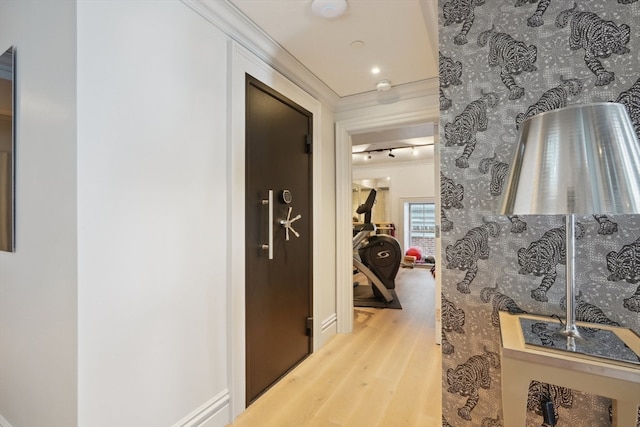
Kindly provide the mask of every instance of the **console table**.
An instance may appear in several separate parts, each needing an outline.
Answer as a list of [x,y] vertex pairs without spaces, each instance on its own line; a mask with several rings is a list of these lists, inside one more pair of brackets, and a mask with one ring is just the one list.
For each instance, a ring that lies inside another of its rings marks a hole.
[[[636,425],[640,400],[640,368],[636,365],[620,363],[610,363],[605,359],[572,354],[571,352],[547,350],[526,345],[520,324],[520,317],[535,319],[547,322],[553,321],[548,317],[524,314],[514,315],[504,312],[500,312],[502,392],[503,420],[506,427],[525,427],[528,391],[530,382],[534,380],[613,399],[613,427],[627,427]],[[597,328],[611,330],[631,349],[640,355],[640,338],[628,329],[597,324]],[[577,326],[589,326],[589,323],[577,322]]]

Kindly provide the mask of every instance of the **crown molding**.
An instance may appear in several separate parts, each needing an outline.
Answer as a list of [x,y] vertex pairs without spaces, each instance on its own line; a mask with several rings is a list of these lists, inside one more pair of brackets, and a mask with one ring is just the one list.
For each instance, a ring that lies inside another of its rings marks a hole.
[[437,101],[439,94],[439,78],[431,78],[412,83],[394,86],[390,90],[383,92],[373,91],[341,98],[339,100],[335,108],[336,113],[340,113],[370,107],[387,104],[392,104],[401,101],[407,101],[413,99],[433,97]]
[[250,20],[231,3],[227,0],[182,0],[182,2],[226,34],[235,41],[261,60],[268,64],[306,92],[331,108],[335,108],[341,98],[334,92],[267,34]]

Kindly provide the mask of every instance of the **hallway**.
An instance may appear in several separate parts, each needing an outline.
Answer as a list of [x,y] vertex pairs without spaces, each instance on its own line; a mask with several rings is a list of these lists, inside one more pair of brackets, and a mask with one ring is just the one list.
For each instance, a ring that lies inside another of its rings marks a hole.
[[434,315],[435,283],[428,269],[417,268],[399,270],[396,288],[403,310],[363,308],[356,307],[354,311],[354,331],[351,335],[338,334],[323,348],[312,355],[251,405],[230,427],[428,427],[441,425],[441,348],[435,344]]

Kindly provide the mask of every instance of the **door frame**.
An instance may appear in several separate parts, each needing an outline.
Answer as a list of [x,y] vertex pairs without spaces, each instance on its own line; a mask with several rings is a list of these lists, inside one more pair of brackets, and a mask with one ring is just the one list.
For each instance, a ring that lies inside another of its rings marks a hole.
[[[312,197],[312,218],[319,218],[319,177],[321,152],[320,135],[321,124],[320,119],[321,103],[235,41],[230,41],[228,63],[230,86],[228,94],[228,115],[230,126],[226,147],[228,186],[226,205],[227,222],[230,226],[227,231],[228,248],[227,255],[227,287],[228,326],[227,333],[229,386],[231,421],[246,409],[246,379],[245,364],[246,360],[245,311],[245,169],[245,75],[249,74],[309,111],[313,114]],[[314,286],[312,293],[312,313],[314,321],[314,331],[320,331],[316,299],[318,286]],[[314,236],[319,235],[319,221],[313,220],[312,231]],[[318,275],[318,263],[313,262],[312,273],[314,284]],[[312,255],[318,252],[318,239],[313,238]],[[318,333],[313,334],[313,349],[317,348]]]
[[[352,149],[351,134],[379,131],[406,125],[411,125],[430,122],[439,123],[439,105],[436,97],[434,101],[421,103],[417,105],[410,102],[406,105],[399,105],[395,111],[383,108],[366,116],[336,121],[336,157],[336,289],[337,333],[351,333],[353,329],[353,306],[352,219],[348,213],[352,211]],[[439,312],[439,297],[440,291],[439,282],[436,280],[436,312]],[[436,317],[436,336],[440,335],[440,319]],[[436,130],[435,145],[439,143]],[[439,189],[439,177],[434,177],[438,181],[437,189]]]

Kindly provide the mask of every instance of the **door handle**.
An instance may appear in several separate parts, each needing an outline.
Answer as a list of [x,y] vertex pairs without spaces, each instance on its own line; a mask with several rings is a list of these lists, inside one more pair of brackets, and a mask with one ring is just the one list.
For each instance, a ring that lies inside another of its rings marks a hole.
[[268,250],[268,259],[271,260],[273,259],[273,190],[268,190],[268,199],[262,199],[262,205],[268,205],[268,244],[262,244],[261,247],[264,250]]
[[293,208],[290,206],[288,209],[287,219],[279,221],[281,225],[285,228],[285,240],[289,242],[289,231],[291,231],[296,237],[300,237],[300,234],[293,228],[292,223],[302,218],[300,214],[291,219],[291,215]]

